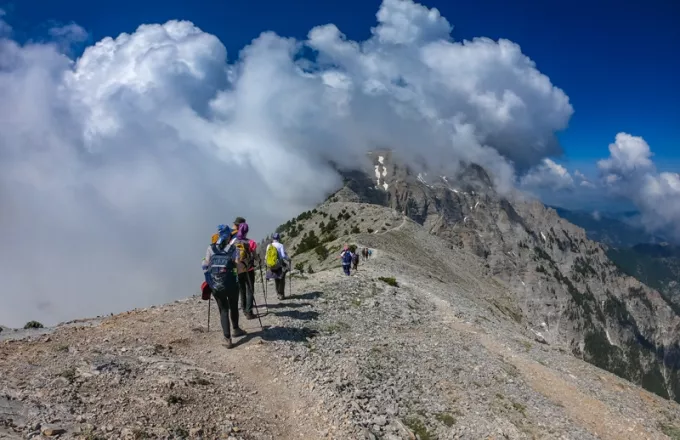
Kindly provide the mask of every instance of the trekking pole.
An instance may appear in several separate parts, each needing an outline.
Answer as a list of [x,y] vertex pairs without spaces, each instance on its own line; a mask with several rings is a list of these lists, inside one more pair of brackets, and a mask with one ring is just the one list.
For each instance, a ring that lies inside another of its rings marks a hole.
[[293,296],[292,295],[292,286],[293,272],[292,268],[293,268],[292,258],[289,263],[290,265],[290,273],[291,273],[289,285],[289,297]]
[[[255,305],[256,309],[257,307],[255,304],[255,296],[254,281],[251,286],[251,287],[253,294],[253,304]],[[266,312],[262,315],[267,316],[269,311],[266,297],[266,293],[265,296],[265,306]],[[259,307],[258,310],[258,319],[260,316]],[[265,291],[263,286],[263,288],[263,294]],[[262,275],[260,272],[261,278],[262,280]]]
[[263,274],[263,270],[262,266],[261,261],[259,261],[259,265],[260,275],[263,291],[264,299],[265,301],[265,305],[268,310],[267,293],[266,285],[265,283]]
[[209,334],[210,328],[210,318],[211,302],[211,298],[209,298],[208,303],[209,307],[208,308],[208,318],[207,331]]
[[253,300],[253,305],[257,311],[257,315],[259,323],[261,327],[262,331],[264,331],[264,328],[261,319],[260,315],[259,308],[255,299],[255,295],[254,286],[249,277],[248,281],[250,285],[253,296],[252,298]]

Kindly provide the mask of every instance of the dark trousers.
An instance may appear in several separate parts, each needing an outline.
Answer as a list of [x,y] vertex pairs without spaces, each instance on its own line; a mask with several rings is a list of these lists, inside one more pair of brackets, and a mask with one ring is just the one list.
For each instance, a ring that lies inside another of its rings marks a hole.
[[275,284],[276,292],[278,297],[285,297],[285,287],[286,281],[285,276],[286,276],[285,272],[281,274],[280,278],[275,278]]
[[350,268],[351,268],[350,264],[343,264],[342,266],[345,273],[348,277],[350,274]]
[[213,295],[217,303],[220,315],[220,320],[223,332],[225,338],[230,338],[231,333],[230,324],[230,318],[233,329],[237,329],[239,316],[238,309],[238,305],[239,293],[238,289],[231,289],[217,292],[213,291]]
[[255,277],[255,271],[243,272],[245,273],[238,274],[239,290],[241,307],[246,314],[252,313],[254,291]]

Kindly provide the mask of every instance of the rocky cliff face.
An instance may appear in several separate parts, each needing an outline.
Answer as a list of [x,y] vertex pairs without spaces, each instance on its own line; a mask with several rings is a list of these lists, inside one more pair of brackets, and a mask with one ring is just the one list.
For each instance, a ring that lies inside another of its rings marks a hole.
[[432,234],[444,239],[453,247],[464,249],[476,255],[488,273],[505,282],[532,331],[551,344],[567,344],[576,356],[638,384],[662,396],[680,401],[680,319],[659,293],[620,271],[610,261],[601,245],[588,239],[584,230],[559,217],[556,211],[516,193],[505,197],[496,192],[487,173],[480,166],[468,165],[454,176],[432,176],[403,165],[389,152],[377,152],[372,155],[373,169],[345,172],[346,187],[334,196],[336,200],[359,201],[387,206],[419,223]]

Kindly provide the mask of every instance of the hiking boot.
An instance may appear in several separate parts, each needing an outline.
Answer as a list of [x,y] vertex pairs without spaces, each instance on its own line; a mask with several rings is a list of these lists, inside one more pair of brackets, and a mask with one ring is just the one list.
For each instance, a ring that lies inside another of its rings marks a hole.
[[285,298],[285,296],[283,295],[277,295],[278,299],[280,300],[284,300]]
[[232,341],[231,338],[226,338],[225,336],[225,340],[223,344],[227,349],[232,349],[233,347],[234,346]]
[[246,333],[243,329],[239,328],[235,328],[232,333],[234,337],[237,337],[244,336]]
[[256,319],[256,316],[251,312],[245,312],[244,315],[246,319],[251,320]]

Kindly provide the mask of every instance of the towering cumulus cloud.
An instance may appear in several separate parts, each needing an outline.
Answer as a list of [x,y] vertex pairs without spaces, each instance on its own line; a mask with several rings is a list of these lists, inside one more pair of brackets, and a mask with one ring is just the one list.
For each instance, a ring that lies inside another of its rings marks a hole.
[[606,185],[617,195],[630,199],[640,210],[643,224],[651,231],[670,233],[673,239],[680,240],[680,174],[669,172],[659,172],[651,159],[652,153],[648,144],[643,138],[624,133],[617,133],[615,142],[609,145],[610,157],[597,162]]
[[[200,279],[199,262],[214,226],[245,215],[256,235],[265,233],[280,221],[317,202],[341,183],[328,166],[330,160],[342,166],[355,166],[369,149],[387,146],[436,166],[470,160],[491,168],[500,188],[509,188],[515,180],[516,170],[525,170],[560,152],[553,133],[566,127],[572,111],[569,101],[513,42],[481,38],[460,43],[450,40],[451,25],[438,12],[407,0],[383,0],[371,38],[362,42],[349,41],[333,24],[312,29],[304,42],[265,32],[242,51],[239,59],[229,63],[224,45],[186,20],[140,26],[135,32],[101,40],[71,60],[62,40],[84,41],[87,35],[74,24],[54,30],[55,43],[21,45],[6,37],[0,41],[0,324],[19,325],[31,318],[50,323],[73,317],[116,311],[193,294]],[[0,37],[12,34],[8,16],[0,17]]]

